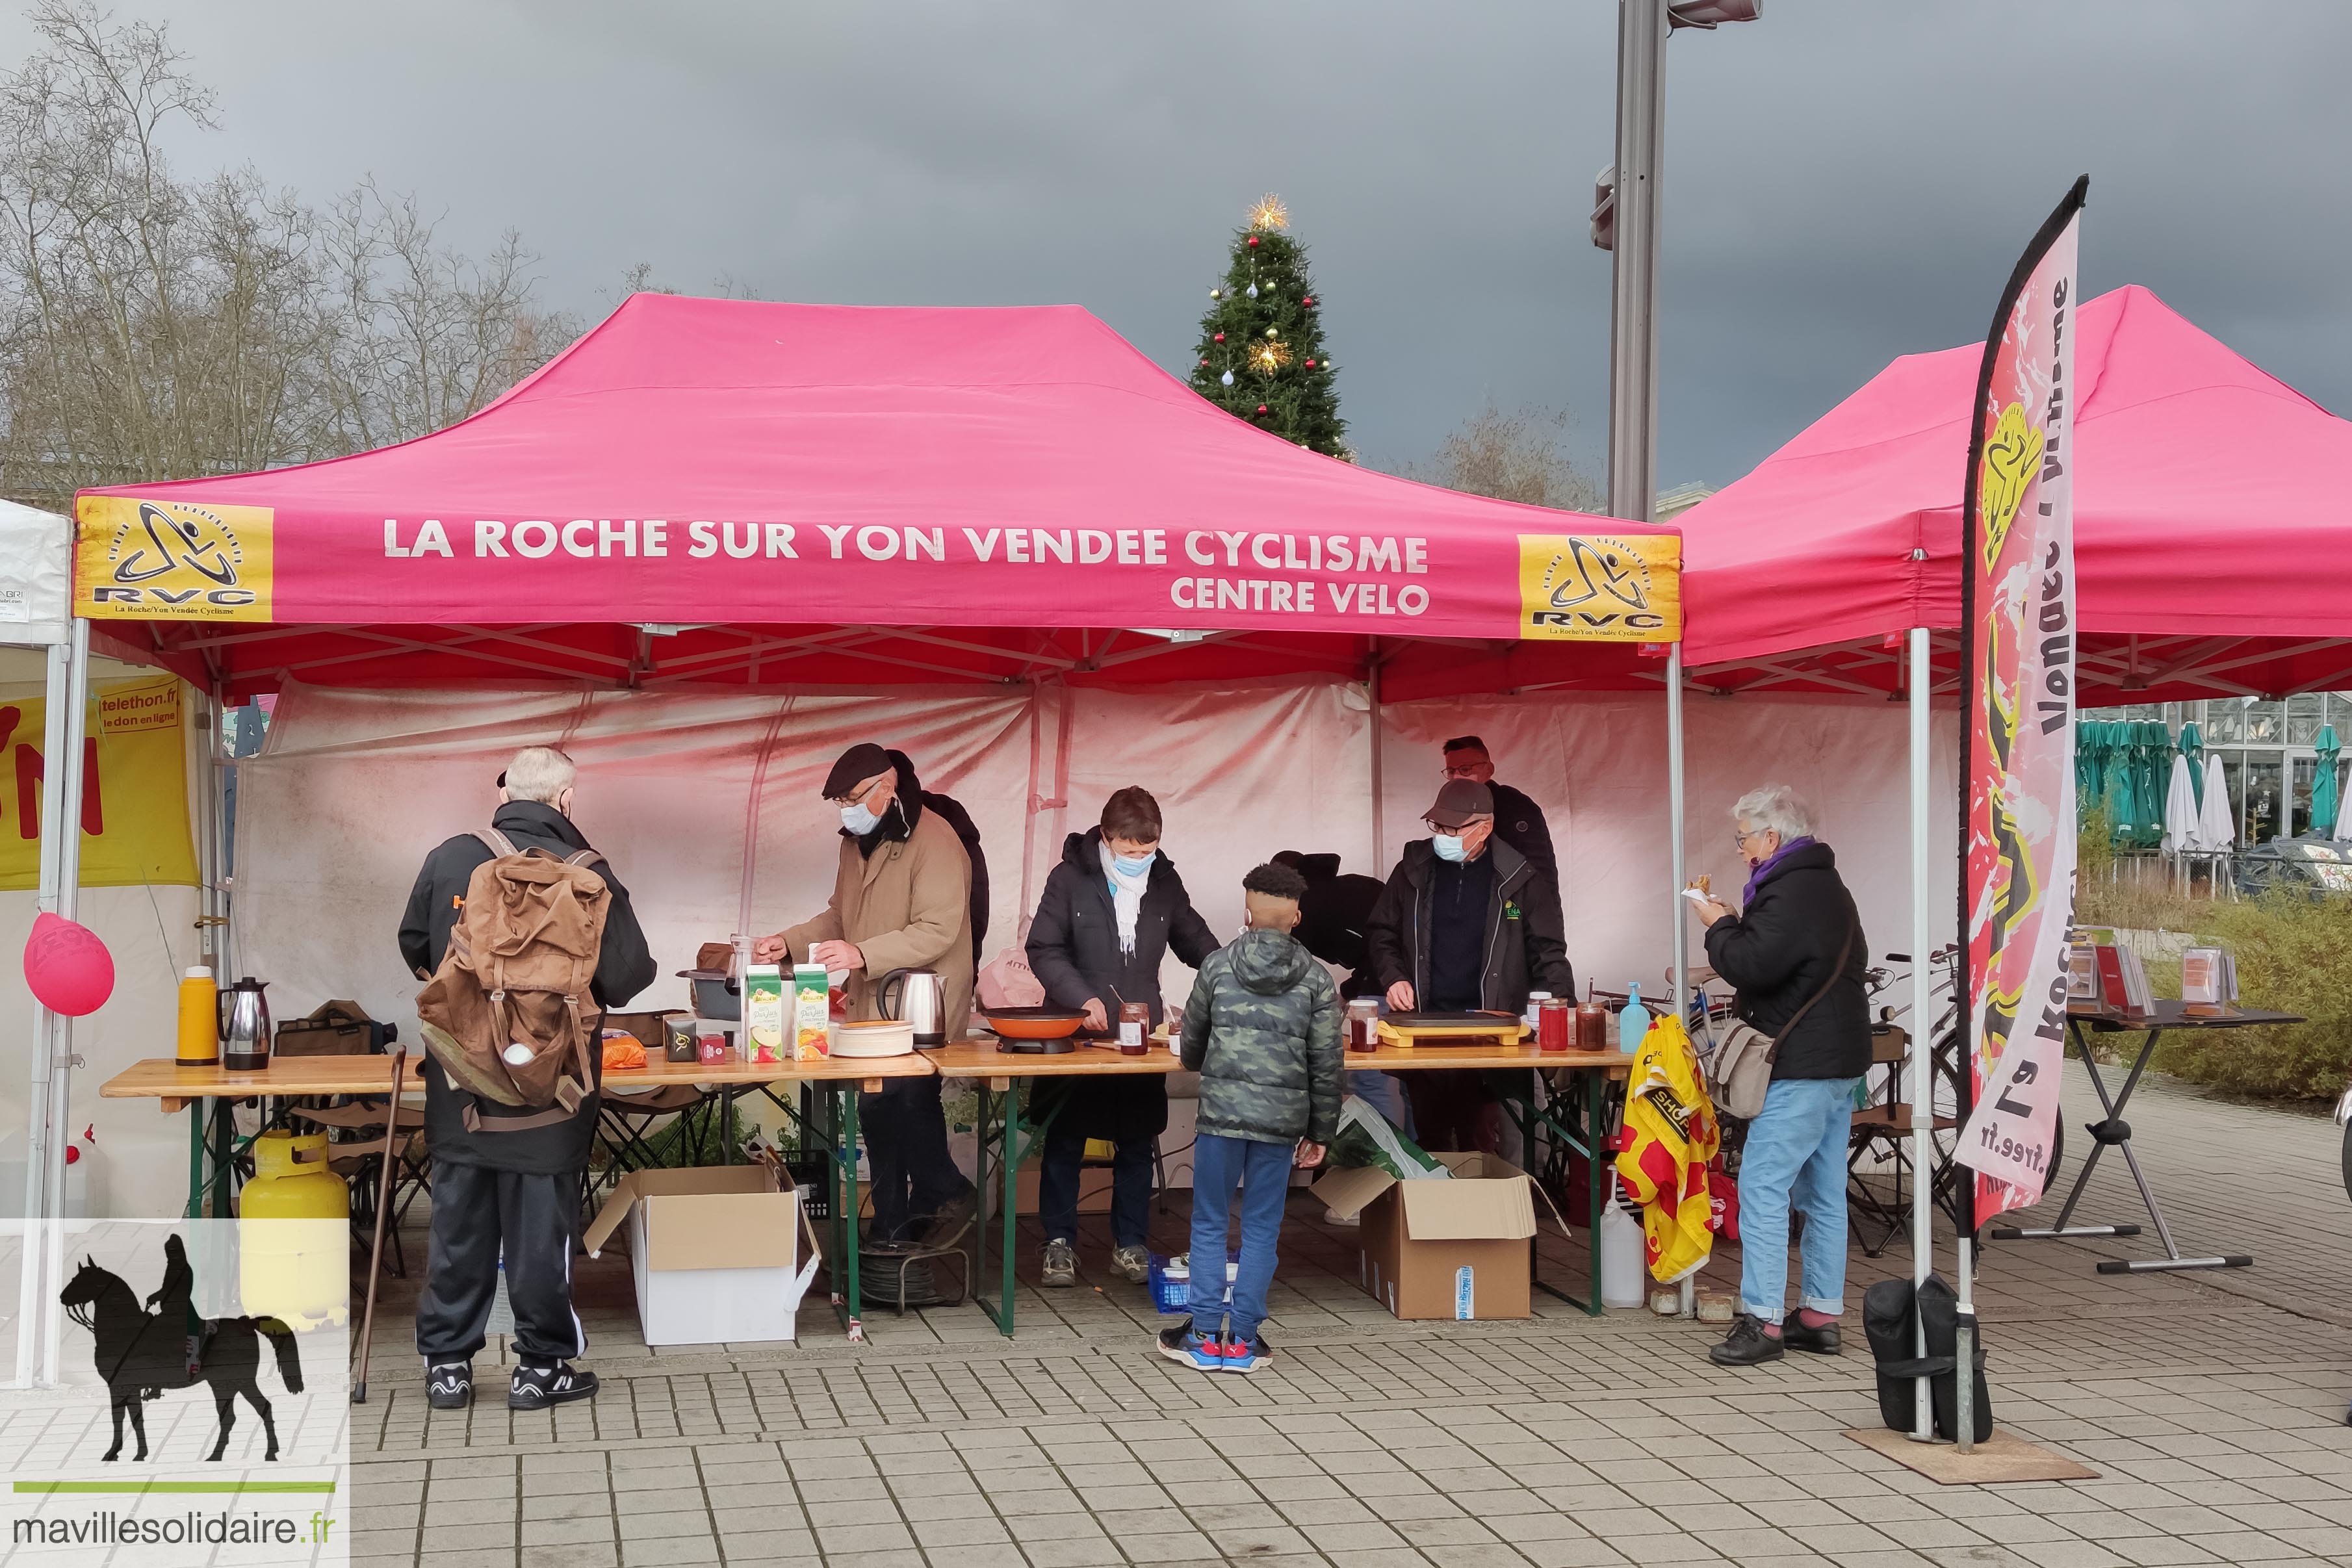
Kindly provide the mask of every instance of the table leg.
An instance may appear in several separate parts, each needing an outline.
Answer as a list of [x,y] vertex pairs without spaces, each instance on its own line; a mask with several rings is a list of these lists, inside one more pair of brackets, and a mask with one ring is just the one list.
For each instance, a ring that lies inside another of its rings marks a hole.
[[2056,1222],[2050,1228],[1997,1228],[1990,1234],[1999,1240],[2133,1237],[2142,1234],[2138,1225],[2069,1226],[2101,1155],[2111,1145],[2119,1149],[2153,1222],[2167,1256],[2161,1259],[2100,1260],[2095,1271],[2111,1275],[2147,1272],[2251,1267],[2253,1259],[2243,1254],[2188,1258],[2180,1253],[2131,1146],[2131,1129],[2121,1116],[2154,1053],[2163,1030],[2150,1029],[2144,1037],[2142,1047],[2118,1093],[2112,1097],[2078,1024],[2068,1024],[2105,1113],[2103,1120],[2086,1127],[2095,1141]]
[[852,1082],[838,1085],[835,1092],[839,1102],[837,1155],[842,1172],[845,1197],[841,1211],[845,1240],[844,1249],[848,1338],[854,1343],[863,1342],[857,1176],[859,1085]]
[[201,1218],[205,1190],[205,1130],[210,1101],[200,1099],[190,1103],[190,1164],[188,1194],[184,1218]]
[[[1013,1262],[1016,1242],[1017,1178],[1021,1119],[1018,1083],[1008,1082],[1003,1090],[981,1087],[979,1141],[982,1166],[978,1197],[982,1213],[975,1241],[975,1295],[983,1311],[1008,1339],[1014,1333],[1016,1281]],[[991,1226],[986,1209],[992,1199],[1000,1207],[997,1220],[998,1301],[992,1305],[985,1289]],[[985,1169],[991,1144],[994,1145],[995,1172]]]
[[1581,1122],[1589,1164],[1588,1185],[1588,1295],[1584,1307],[1589,1316],[1601,1316],[1606,1311],[1602,1297],[1601,1220],[1614,1183],[1613,1164],[1605,1159],[1606,1080],[1598,1074],[1578,1074],[1573,1091],[1581,1113]]
[[[1570,1071],[1567,1092],[1538,1108],[1531,1097],[1527,1103],[1527,1125],[1541,1128],[1588,1160],[1588,1296],[1580,1299],[1541,1279],[1538,1273],[1531,1276],[1534,1286],[1594,1317],[1604,1313],[1601,1285],[1600,1223],[1609,1183],[1614,1179],[1603,1157],[1601,1125],[1605,1098],[1605,1079],[1592,1071]],[[1567,1102],[1567,1117],[1564,1121],[1555,1108],[1561,1098]]]

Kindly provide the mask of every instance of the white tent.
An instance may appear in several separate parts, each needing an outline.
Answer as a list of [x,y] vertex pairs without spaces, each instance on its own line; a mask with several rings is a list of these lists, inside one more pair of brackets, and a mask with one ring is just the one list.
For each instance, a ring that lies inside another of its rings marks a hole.
[[[42,821],[46,827],[76,820],[79,801],[89,663],[89,623],[70,616],[72,524],[62,517],[0,500],[0,644],[45,649],[47,659]],[[73,1051],[73,1020],[52,1013],[34,1002],[25,1190],[25,1218],[15,1383],[55,1383],[58,1359],[57,1285],[63,1278],[62,1228],[43,1222],[61,1217]],[[40,841],[38,908],[71,919],[78,914],[80,834],[45,831]]]

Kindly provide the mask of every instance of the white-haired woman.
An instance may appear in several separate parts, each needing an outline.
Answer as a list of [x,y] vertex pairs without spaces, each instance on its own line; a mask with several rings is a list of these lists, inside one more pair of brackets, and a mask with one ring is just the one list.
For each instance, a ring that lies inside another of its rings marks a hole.
[[[1714,898],[1696,904],[1710,965],[1736,991],[1739,1017],[1778,1043],[1765,1107],[1748,1127],[1739,1171],[1742,1265],[1741,1315],[1710,1357],[1722,1365],[1747,1365],[1781,1358],[1787,1349],[1839,1354],[1847,1249],[1847,1160],[1854,1092],[1871,1061],[1865,946],[1853,903],[1803,800],[1785,785],[1767,785],[1742,797],[1733,809],[1738,849],[1752,870],[1737,913]],[[1791,1202],[1804,1216],[1800,1312],[1784,1322]]]

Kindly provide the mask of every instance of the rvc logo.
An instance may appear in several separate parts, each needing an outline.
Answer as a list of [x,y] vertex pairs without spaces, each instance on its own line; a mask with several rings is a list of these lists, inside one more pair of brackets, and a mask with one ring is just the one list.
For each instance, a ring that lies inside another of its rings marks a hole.
[[[1611,538],[1570,537],[1547,540],[1523,540],[1522,583],[1526,633],[1539,636],[1647,636],[1664,631],[1668,622],[1655,603],[1651,564],[1627,542]],[[1528,545],[1550,547],[1529,551]]]
[[268,609],[272,513],[268,508],[201,506],[125,497],[84,497],[80,580],[87,596],[85,613],[100,616],[265,619]]

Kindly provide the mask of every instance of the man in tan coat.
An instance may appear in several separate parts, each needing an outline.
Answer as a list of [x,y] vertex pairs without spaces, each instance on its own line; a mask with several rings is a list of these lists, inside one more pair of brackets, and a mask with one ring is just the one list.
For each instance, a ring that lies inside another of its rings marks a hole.
[[[975,980],[971,929],[969,855],[952,826],[923,807],[919,781],[877,744],[853,746],[835,764],[824,785],[824,797],[842,814],[840,857],[833,899],[817,916],[756,943],[753,958],[761,962],[805,962],[848,973],[847,993],[852,1018],[879,1017],[879,982],[895,968],[930,968],[941,976],[944,1022],[950,1040],[962,1037]],[[880,1093],[861,1095],[859,1110],[870,1159],[876,1238],[881,1240],[944,1239],[964,1227],[973,1211],[974,1191],[949,1155],[938,1077],[889,1080]]]

